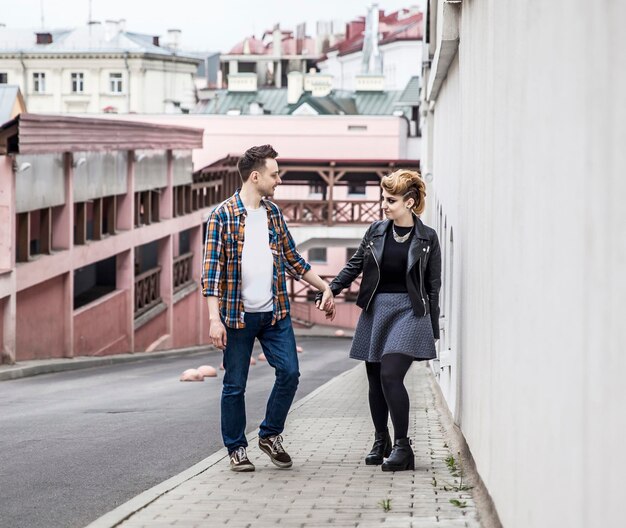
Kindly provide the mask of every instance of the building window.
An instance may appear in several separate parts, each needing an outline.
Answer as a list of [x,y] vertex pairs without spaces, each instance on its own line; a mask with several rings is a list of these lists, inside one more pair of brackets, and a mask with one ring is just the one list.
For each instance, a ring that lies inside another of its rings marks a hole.
[[75,270],[74,274],[74,310],[92,302],[116,289],[116,257],[115,256]]
[[327,248],[311,248],[308,255],[309,257],[309,261],[313,263],[321,263],[325,264],[327,261]]
[[348,187],[348,194],[353,195],[365,195],[366,193],[366,187],[365,185],[357,184],[349,184]]
[[111,93],[122,93],[123,91],[122,77],[122,73],[109,73],[109,85]]
[[320,182],[316,182],[309,185],[309,194],[323,194],[324,190],[324,184]]
[[0,72],[0,84],[8,84],[8,74],[5,72]]
[[76,73],[71,73],[71,91],[74,93],[84,93],[84,73]]
[[151,190],[135,193],[135,227],[139,227],[160,221],[160,216],[159,212],[160,206],[160,195],[161,191],[157,189],[158,190]]
[[359,248],[349,247],[346,249],[346,262],[350,260],[355,254]]
[[36,93],[45,93],[46,89],[45,82],[45,73],[41,72],[33,72],[33,91]]

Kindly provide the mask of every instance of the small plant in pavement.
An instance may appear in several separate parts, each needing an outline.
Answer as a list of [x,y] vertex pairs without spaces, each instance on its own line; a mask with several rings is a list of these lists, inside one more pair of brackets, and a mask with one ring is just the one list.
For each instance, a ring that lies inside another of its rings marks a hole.
[[387,498],[388,499],[381,499],[383,500],[379,501],[379,504],[381,507],[385,512],[389,512],[391,509],[391,499]]

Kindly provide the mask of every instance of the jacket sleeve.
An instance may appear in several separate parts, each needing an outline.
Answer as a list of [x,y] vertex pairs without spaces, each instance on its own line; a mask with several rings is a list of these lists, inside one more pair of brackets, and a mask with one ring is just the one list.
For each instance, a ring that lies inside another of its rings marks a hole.
[[435,232],[432,242],[432,247],[425,271],[425,287],[429,301],[430,315],[434,338],[440,339],[439,324],[439,317],[440,313],[439,300],[439,294],[441,286],[441,254],[439,242]]
[[[357,250],[344,267],[331,282],[329,286],[334,296],[340,294],[342,290],[350,286],[350,285],[359,275],[363,271],[364,254],[366,243],[371,227],[370,226],[363,237],[361,242]],[[316,296],[316,301],[321,300],[322,295],[320,291]]]

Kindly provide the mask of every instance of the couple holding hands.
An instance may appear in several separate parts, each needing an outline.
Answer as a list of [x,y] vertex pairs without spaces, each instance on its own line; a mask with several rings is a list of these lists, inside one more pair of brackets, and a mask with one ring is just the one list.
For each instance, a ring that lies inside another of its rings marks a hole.
[[[270,200],[281,181],[275,151],[269,144],[248,149],[237,164],[243,186],[213,210],[208,219],[202,271],[202,293],[207,299],[210,322],[209,332],[212,344],[223,350],[224,375],[221,402],[221,421],[222,437],[230,457],[230,468],[234,471],[254,471],[255,467],[247,456],[245,391],[254,339],[258,339],[269,363],[275,370],[276,378],[259,431],[259,446],[279,469],[292,467],[292,459],[284,448],[282,434],[286,418],[298,385],[299,371],[295,340],[289,312],[286,272],[318,289],[316,305],[331,321],[335,315],[334,297],[363,273],[356,304],[362,309],[351,346],[350,357],[365,362],[369,386],[368,399],[375,432],[373,446],[364,463],[381,466],[383,471],[414,470],[414,456],[408,436],[409,398],[403,379],[413,362],[436,358],[435,340],[439,338],[439,292],[441,284],[441,259],[438,239],[434,230],[424,225],[419,218],[425,207],[425,185],[418,172],[400,169],[382,178],[382,209],[386,218],[369,226],[356,252],[329,285],[322,280],[298,253],[280,209]],[[388,428],[389,415],[393,425],[393,443]]]

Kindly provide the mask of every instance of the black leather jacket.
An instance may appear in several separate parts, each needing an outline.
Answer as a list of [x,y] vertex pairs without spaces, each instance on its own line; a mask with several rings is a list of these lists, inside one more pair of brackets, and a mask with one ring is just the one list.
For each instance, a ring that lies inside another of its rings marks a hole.
[[[425,226],[419,218],[415,217],[415,231],[410,243],[406,276],[406,285],[415,315],[421,317],[430,314],[434,338],[439,340],[439,293],[441,285],[441,254],[437,234],[432,228]],[[380,280],[380,264],[384,249],[385,235],[391,220],[375,221],[365,233],[357,251],[330,284],[333,294],[337,295],[346,288],[363,272],[360,288],[356,304],[367,312]]]

